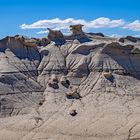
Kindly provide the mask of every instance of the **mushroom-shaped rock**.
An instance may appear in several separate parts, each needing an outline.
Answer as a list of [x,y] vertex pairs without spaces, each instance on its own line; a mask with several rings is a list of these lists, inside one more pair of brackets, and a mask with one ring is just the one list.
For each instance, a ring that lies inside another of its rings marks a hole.
[[52,74],[48,82],[48,86],[54,88],[54,89],[58,89],[59,88],[58,83],[58,79],[56,75],[54,74]]
[[112,74],[112,72],[103,72],[103,76],[112,83],[114,82],[114,78]]
[[80,99],[81,97],[77,91],[76,89],[75,91],[67,93],[66,92],[66,97],[69,99]]
[[52,87],[53,83],[54,82],[50,79],[49,78],[48,85],[50,87]]
[[70,31],[71,30],[74,36],[79,35],[85,35],[82,29],[82,27],[85,25],[79,24],[75,25],[71,25],[70,27]]
[[113,77],[112,76],[112,72],[103,72],[103,76],[108,79],[109,78]]
[[70,27],[70,31],[72,31],[72,33],[71,37],[74,41],[76,39],[81,43],[92,41],[86,36],[87,35],[83,32],[82,27],[85,25],[79,24],[75,25],[71,25]]
[[52,88],[57,89],[59,88],[58,83],[59,82],[54,81],[51,79],[49,79],[48,84],[48,86]]
[[68,113],[72,116],[76,116],[77,115],[77,111],[74,109],[70,110],[70,113]]
[[48,35],[48,39],[50,39],[50,40],[55,42],[57,46],[58,45],[62,45],[66,43],[64,42],[66,42],[64,37],[61,31],[57,30],[53,30],[49,28],[48,27],[49,32]]
[[60,83],[64,86],[68,88],[70,84],[70,83],[66,76],[62,76],[60,79]]
[[45,99],[43,97],[41,100],[40,98],[39,104],[40,106],[44,104],[43,103],[45,102]]

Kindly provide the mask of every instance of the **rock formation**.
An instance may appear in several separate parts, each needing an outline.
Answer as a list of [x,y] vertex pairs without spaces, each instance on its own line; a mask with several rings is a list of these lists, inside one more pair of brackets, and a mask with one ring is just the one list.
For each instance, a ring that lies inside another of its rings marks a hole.
[[79,24],[77,25],[71,25],[70,28],[71,32],[72,30],[72,35],[75,36],[81,36],[85,35],[82,29],[82,28],[84,25]]
[[134,43],[137,43],[135,42],[140,41],[140,39],[136,37],[130,36],[125,36],[127,37],[123,37],[118,40],[123,43],[126,41],[130,41]]
[[73,116],[77,115],[76,109],[75,111],[74,109],[70,111],[70,115]]
[[49,28],[48,27],[49,33],[48,32],[48,37],[52,42],[53,40],[56,44],[57,45],[61,45],[65,44],[65,39],[61,31],[57,30],[53,30]]
[[44,47],[48,45],[48,43],[49,45],[51,41],[47,38],[42,38],[40,39],[32,38],[36,40],[36,41],[37,46],[44,46]]
[[89,35],[96,36],[104,37],[106,36],[102,33],[88,33]]
[[75,39],[76,39],[81,43],[92,41],[86,36],[87,35],[83,32],[82,27],[85,25],[78,24],[76,25],[72,25],[70,26],[70,30],[72,33],[73,34],[69,37],[74,40]]
[[[48,38],[50,39],[45,39],[46,44],[45,48],[41,43],[42,39],[29,38],[21,36],[7,37],[1,40],[0,41],[0,123],[0,140],[37,140],[41,139],[54,140],[136,140],[140,139],[140,57],[140,42],[138,38],[136,42],[127,39],[123,42],[120,42],[117,38],[88,34],[81,32],[81,26],[77,26],[79,30],[75,31],[74,26],[71,26],[73,33],[68,39],[58,31],[54,32],[51,29]],[[85,37],[91,41],[79,43],[82,37]],[[53,39],[56,43],[52,42]]]

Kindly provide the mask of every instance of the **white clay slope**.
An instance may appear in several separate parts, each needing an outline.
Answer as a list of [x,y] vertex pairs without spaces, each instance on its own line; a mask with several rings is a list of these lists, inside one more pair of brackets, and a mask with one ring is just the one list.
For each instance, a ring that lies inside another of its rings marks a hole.
[[44,47],[38,47],[38,45],[27,45],[23,40],[22,42],[11,36],[0,41],[0,118],[0,140],[81,140],[136,140],[140,139],[140,49],[139,51],[140,43],[138,39],[135,43],[127,39],[122,43],[117,38],[103,37],[96,35],[86,34],[86,36],[91,42],[81,42],[77,40],[67,40],[70,37],[66,37],[66,41],[63,45],[59,45],[53,42]]

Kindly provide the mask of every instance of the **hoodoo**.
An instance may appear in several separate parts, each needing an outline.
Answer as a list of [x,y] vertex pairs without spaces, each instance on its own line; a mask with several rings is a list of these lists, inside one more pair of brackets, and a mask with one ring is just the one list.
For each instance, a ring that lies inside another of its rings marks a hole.
[[65,40],[64,36],[61,31],[57,30],[53,30],[49,28],[48,27],[49,33],[48,32],[48,37],[52,42],[53,40],[56,44],[57,45],[61,45],[65,44],[66,41]]
[[76,39],[80,42],[82,43],[85,42],[92,41],[88,38],[87,37],[85,33],[84,33],[82,29],[84,25],[80,24],[76,24],[78,25],[70,25],[70,31],[72,31],[72,33],[71,37],[73,40]]
[[70,25],[70,31],[72,31],[72,35],[75,36],[80,36],[85,35],[82,29],[82,27],[85,25],[79,24],[77,25]]

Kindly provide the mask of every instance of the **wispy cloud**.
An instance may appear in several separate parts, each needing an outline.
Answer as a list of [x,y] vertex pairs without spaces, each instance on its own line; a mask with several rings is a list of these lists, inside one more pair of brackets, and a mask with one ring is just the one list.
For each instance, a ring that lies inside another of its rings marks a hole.
[[85,24],[85,20],[80,20],[82,19],[77,20],[72,18],[67,18],[69,19],[62,20],[58,18],[54,18],[56,19],[48,20],[40,20],[34,23],[30,24],[23,24],[19,27],[22,29],[43,29],[47,28],[58,29],[66,29],[69,25],[73,24],[77,24],[82,23],[80,24]]
[[133,22],[125,25],[124,28],[127,29],[134,31],[140,31],[140,21],[138,20],[136,20]]
[[[70,25],[78,24],[82,24],[84,25],[84,29],[86,30],[98,28],[113,28],[123,26],[125,24],[124,20],[120,19],[114,20],[108,19],[110,18],[100,17],[102,18],[98,18],[90,21],[87,21],[83,19],[78,19],[70,18],[63,20],[62,20],[58,18],[50,20],[40,20],[31,24],[24,24],[20,25],[20,28],[23,29],[44,29],[49,28],[57,30],[67,30]],[[38,32],[38,34],[42,33],[46,33],[48,31],[42,31]]]
[[68,28],[70,25],[79,24],[83,24],[84,26],[84,30],[96,29],[101,28],[119,28],[117,27],[124,29],[128,29],[134,31],[140,31],[140,21],[138,20],[137,20],[133,22],[126,22],[125,20],[121,19],[110,19],[105,17],[102,17],[89,21],[82,19],[78,19],[70,18],[62,20],[62,19],[57,18],[49,20],[40,20],[31,24],[24,24],[20,25],[20,28],[23,29],[45,29],[43,30],[40,31],[36,34],[43,34],[49,32],[46,29],[49,28],[57,30],[61,30],[67,32],[68,34]]

